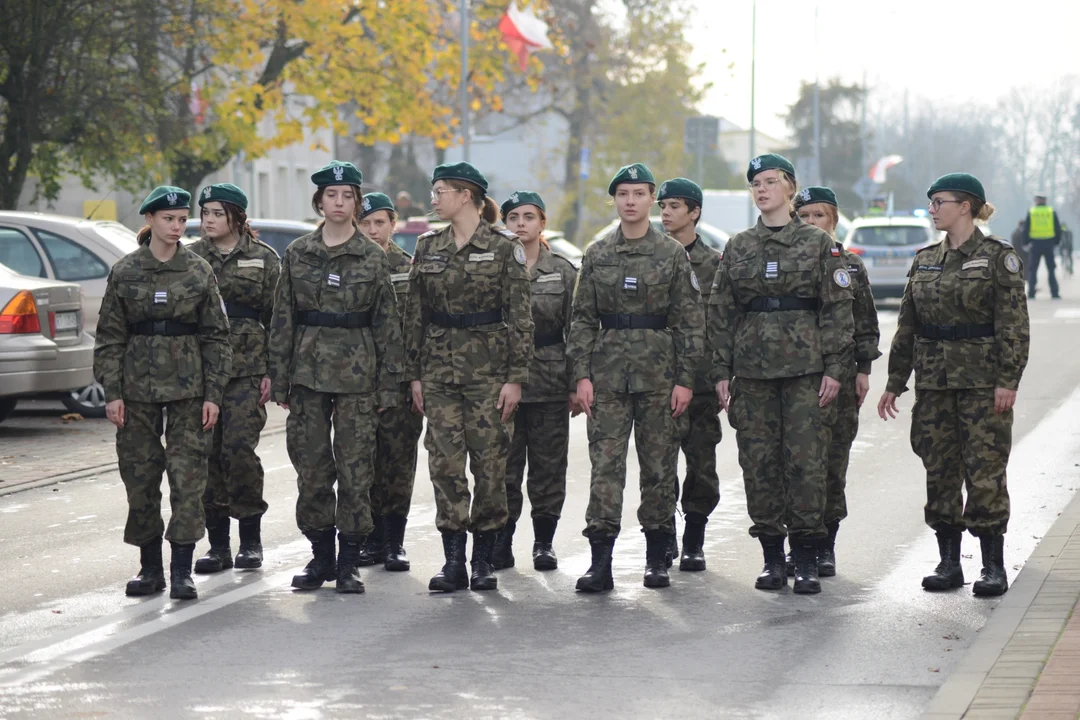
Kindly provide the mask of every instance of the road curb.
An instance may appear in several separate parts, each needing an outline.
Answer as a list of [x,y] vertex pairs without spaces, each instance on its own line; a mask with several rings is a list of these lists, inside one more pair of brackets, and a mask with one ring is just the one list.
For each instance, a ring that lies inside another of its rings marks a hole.
[[[57,474],[42,478],[17,482],[0,486],[0,497],[34,489],[117,471],[119,465],[115,462]],[[285,432],[285,425],[262,431],[261,438],[281,434]]]

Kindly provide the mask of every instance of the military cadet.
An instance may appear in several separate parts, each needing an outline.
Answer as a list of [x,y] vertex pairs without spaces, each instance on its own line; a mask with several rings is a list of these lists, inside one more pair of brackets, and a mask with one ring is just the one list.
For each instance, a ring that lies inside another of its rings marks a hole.
[[1012,438],[1013,406],[1028,356],[1030,336],[1022,264],[1011,245],[1001,238],[984,236],[974,221],[989,219],[993,212],[980,182],[968,173],[953,173],[938,178],[928,190],[930,213],[937,230],[946,232],[946,238],[917,252],[910,271],[889,358],[889,381],[877,407],[881,418],[897,417],[897,398],[903,391],[914,367],[916,399],[912,412],[911,444],[927,471],[926,523],[936,531],[941,563],[921,583],[926,590],[945,590],[962,587],[961,542],[965,528],[980,540],[983,568],[972,589],[977,596],[999,596],[1009,589],[1002,550],[1011,507],[1005,479]]
[[590,245],[585,254],[574,300],[573,317],[567,349],[577,387],[579,405],[588,418],[589,451],[592,468],[590,496],[584,533],[591,544],[592,562],[588,572],[578,580],[576,589],[590,593],[613,589],[612,564],[613,545],[620,531],[628,439],[633,430],[640,469],[640,505],[637,514],[647,543],[644,585],[651,588],[668,587],[667,555],[671,538],[680,442],[687,432],[686,411],[692,400],[694,380],[703,356],[704,312],[697,281],[683,246],[652,228],[649,217],[656,195],[655,177],[645,165],[636,163],[620,168],[608,186],[621,222],[610,234]]
[[557,557],[553,549],[553,538],[565,499],[570,410],[577,405],[565,351],[565,338],[569,330],[576,271],[568,261],[552,253],[542,235],[546,225],[546,207],[540,194],[518,190],[501,205],[501,217],[508,230],[516,234],[524,249],[531,283],[532,316],[535,328],[534,351],[529,370],[529,382],[523,388],[522,398],[515,417],[511,448],[505,477],[509,519],[497,538],[492,563],[495,569],[514,567],[512,540],[523,505],[522,487],[526,464],[528,460],[528,487],[534,536],[532,555],[534,570],[552,570],[557,568]]
[[206,488],[203,499],[210,549],[195,564],[195,573],[215,573],[234,566],[230,543],[230,516],[238,518],[240,543],[234,564],[239,569],[254,569],[262,566],[261,519],[268,507],[263,497],[264,471],[255,450],[266,422],[265,404],[270,398],[270,381],[267,375],[268,336],[275,290],[280,273],[280,261],[274,249],[258,240],[248,223],[246,213],[248,199],[241,188],[227,183],[206,186],[199,195],[202,238],[188,248],[209,262],[216,276],[229,320],[233,362],[231,376],[223,394],[219,419],[215,427]]
[[[705,529],[709,516],[719,502],[719,480],[716,468],[716,449],[722,435],[719,417],[719,405],[715,391],[708,379],[709,357],[703,356],[701,365],[694,381],[694,395],[687,411],[689,431],[680,443],[686,460],[686,475],[682,489],[682,505],[685,521],[681,557],[679,567],[681,571],[704,571],[706,566],[703,546]],[[675,178],[660,184],[658,202],[665,231],[685,247],[705,306],[721,256],[720,252],[706,245],[695,230],[701,215],[703,193],[697,184],[685,178]],[[678,546],[675,542],[673,555],[678,555]],[[679,498],[679,485],[676,481],[676,498]]]
[[[374,528],[361,555],[361,565],[382,564],[389,571],[407,571],[411,566],[403,545],[408,514],[411,506],[417,460],[417,446],[423,427],[423,415],[412,404],[408,381],[400,382],[398,406],[386,409],[380,416],[377,433],[374,479],[370,494]],[[403,319],[409,285],[409,275],[412,257],[392,241],[398,215],[390,198],[382,193],[370,193],[363,197],[360,214],[360,230],[371,240],[380,246],[387,255],[398,310]]]
[[[231,356],[229,325],[211,266],[181,244],[189,211],[190,193],[173,186],[161,186],[150,193],[139,207],[148,224],[138,233],[139,248],[116,263],[110,272],[99,316],[95,346],[95,376],[105,389],[107,418],[117,426],[117,450],[119,469],[128,497],[128,514],[123,541],[140,547],[141,570],[127,585],[126,595],[140,596],[158,593],[166,587],[162,557],[162,534],[171,544],[170,598],[195,599],[198,593],[191,577],[193,552],[204,528],[202,497],[206,484],[213,429],[218,420],[223,392],[230,376]],[[166,530],[161,515],[161,473],[167,472],[172,513]]]
[[726,246],[710,297],[708,338],[713,354],[712,380],[736,434],[753,536],[760,540],[766,564],[754,587],[775,591],[787,586],[783,540],[788,534],[794,547],[796,594],[820,593],[817,565],[818,546],[828,536],[824,525],[829,431],[837,395],[851,359],[854,332],[850,273],[831,236],[794,216],[791,203],[797,191],[793,165],[780,155],[768,154],[751,159],[747,174],[754,201],[761,214],[756,226],[737,234]]
[[[854,348],[853,361],[845,368],[839,392],[835,401],[836,409],[828,445],[828,467],[824,521],[828,536],[818,547],[818,569],[820,577],[831,577],[836,575],[835,542],[840,522],[847,516],[845,488],[851,448],[858,431],[859,411],[868,393],[871,362],[881,356],[879,348],[880,334],[876,307],[863,261],[859,256],[845,249],[834,237],[839,218],[836,197],[832,190],[826,187],[812,186],[803,189],[796,198],[795,207],[801,220],[828,233],[847,264],[853,294]],[[794,557],[788,556],[788,576],[794,575]]]
[[[286,252],[275,299],[270,348],[271,393],[274,400],[288,409],[286,440],[290,459],[298,474],[297,525],[312,544],[313,558],[291,585],[309,591],[336,579],[337,593],[364,593],[358,569],[361,551],[373,527],[369,497],[373,476],[379,410],[397,406],[402,356],[401,329],[386,253],[362,235],[355,224],[361,205],[361,172],[350,163],[334,161],[310,176],[317,189],[312,200],[313,209],[325,219],[316,230],[292,242]],[[341,543],[335,568],[335,530]]]

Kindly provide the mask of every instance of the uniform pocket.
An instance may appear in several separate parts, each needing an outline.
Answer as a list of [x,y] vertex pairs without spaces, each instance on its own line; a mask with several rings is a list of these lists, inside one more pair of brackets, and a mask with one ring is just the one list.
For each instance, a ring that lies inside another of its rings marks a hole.
[[190,282],[182,282],[170,285],[167,290],[171,318],[188,322],[198,322],[198,307],[207,289]]
[[642,278],[646,302],[645,313],[650,314],[666,314],[670,304],[670,296],[671,278],[673,270],[669,267],[645,272]]
[[262,288],[265,270],[258,267],[245,267],[235,269],[228,277],[228,293],[224,288],[224,282],[222,294],[227,302],[238,302],[257,309],[262,300]]
[[318,307],[319,287],[323,279],[323,266],[310,263],[301,257],[297,262],[291,265],[290,274],[296,308],[301,309],[313,309]]
[[375,273],[373,269],[362,267],[348,269],[343,272],[341,280],[346,292],[347,311],[360,311],[368,309],[374,304],[375,288]]

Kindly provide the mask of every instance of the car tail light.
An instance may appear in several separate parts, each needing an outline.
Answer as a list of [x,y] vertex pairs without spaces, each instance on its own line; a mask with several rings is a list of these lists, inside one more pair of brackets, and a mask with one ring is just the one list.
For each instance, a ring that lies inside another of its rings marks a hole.
[[847,248],[850,252],[856,255],[861,256],[865,254],[866,250],[862,247],[853,245]]
[[40,333],[41,329],[38,314],[37,306],[31,293],[24,290],[15,295],[0,312],[0,334],[15,334]]

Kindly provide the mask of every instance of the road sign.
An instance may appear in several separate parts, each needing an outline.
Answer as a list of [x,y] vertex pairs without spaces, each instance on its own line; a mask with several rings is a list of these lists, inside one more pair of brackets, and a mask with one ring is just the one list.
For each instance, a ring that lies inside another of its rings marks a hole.
[[714,116],[692,116],[686,118],[684,129],[684,150],[687,155],[711,155],[716,153],[719,136],[719,118]]
[[870,177],[864,175],[852,186],[852,190],[862,199],[868,202],[877,194],[879,186],[870,179]]

